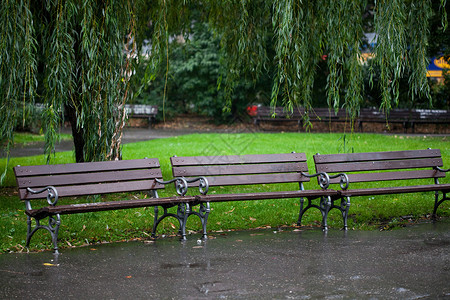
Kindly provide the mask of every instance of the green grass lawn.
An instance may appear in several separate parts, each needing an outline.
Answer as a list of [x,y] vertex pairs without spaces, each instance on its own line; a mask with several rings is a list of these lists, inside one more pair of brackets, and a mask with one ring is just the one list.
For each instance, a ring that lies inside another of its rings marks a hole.
[[[450,168],[450,145],[448,137],[437,137],[367,134],[347,134],[344,139],[342,134],[280,133],[249,133],[247,134],[194,134],[123,145],[123,159],[152,158],[159,158],[165,181],[172,177],[169,158],[174,155],[181,156],[253,154],[305,152],[308,158],[310,173],[314,172],[312,157],[315,153],[328,154],[347,152],[365,152],[407,150],[434,148],[440,148],[444,161],[444,168]],[[126,210],[63,216],[59,236],[59,247],[77,246],[99,242],[117,241],[137,238],[149,238],[153,221],[153,208],[143,208]],[[433,207],[434,197],[432,193],[353,198],[350,209],[349,229],[386,229],[400,226],[405,223],[429,217]],[[208,229],[213,237],[215,232],[265,227],[293,226],[298,221],[299,201],[295,199],[239,202],[211,203],[211,213],[208,220]],[[15,180],[12,170],[12,166],[45,164],[45,157],[41,155],[31,157],[11,158],[7,175],[0,194],[0,252],[20,251],[24,248],[26,233],[26,218],[23,204],[19,199],[15,190]],[[211,189],[209,193],[222,193],[295,189],[296,185],[265,185],[248,187]],[[49,235],[45,230],[40,230],[32,239],[31,250],[50,249],[51,243]],[[178,223],[174,218],[168,218],[158,226],[158,234],[172,235],[177,233]],[[303,224],[309,226],[320,226],[321,214],[313,209],[307,212],[303,219]],[[51,163],[74,163],[73,152],[56,153]],[[342,228],[342,218],[337,210],[332,210],[328,220],[331,229]],[[196,216],[190,216],[187,228],[189,232],[198,232],[201,228],[199,220]],[[450,217],[450,200],[439,206],[438,215],[442,217]],[[174,187],[170,186],[166,190],[159,193],[161,197],[175,195]],[[130,194],[107,196],[119,199],[146,196]],[[317,188],[314,181],[304,186],[308,188]],[[4,169],[6,159],[0,159],[0,168]],[[449,174],[441,183],[450,183]]]

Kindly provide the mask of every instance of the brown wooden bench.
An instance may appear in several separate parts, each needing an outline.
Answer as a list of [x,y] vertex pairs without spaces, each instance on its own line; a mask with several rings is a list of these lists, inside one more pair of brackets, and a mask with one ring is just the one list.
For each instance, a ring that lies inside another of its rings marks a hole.
[[450,111],[446,110],[419,109],[416,108],[414,118],[410,121],[411,125],[412,133],[415,133],[415,124],[434,124],[439,125],[447,128],[450,124]]
[[[187,217],[184,213],[184,205],[196,199],[192,196],[184,196],[187,190],[187,183],[181,178],[176,178],[169,181],[163,181],[158,158],[148,159],[130,160],[68,164],[27,166],[16,166],[14,170],[18,186],[20,199],[25,201],[28,227],[26,244],[28,248],[32,235],[39,229],[45,229],[50,232],[55,252],[58,252],[57,240],[61,220],[60,215],[154,206],[155,214],[152,235],[155,234],[157,226],[162,219],[168,216],[176,217],[180,224],[180,230],[186,227],[183,224]],[[137,199],[131,199],[114,201],[79,203],[71,203],[71,197],[108,194],[113,193],[135,192],[142,191],[150,193],[153,198]],[[177,192],[180,196],[162,198],[158,198],[158,190],[163,189],[165,184],[176,182]],[[31,207],[31,201],[36,199],[47,199],[48,205],[36,209]],[[179,205],[177,215],[168,213],[167,209]],[[164,210],[164,215],[158,218],[158,206],[162,206]],[[42,225],[41,221],[48,217],[48,225]],[[35,219],[35,226],[32,230],[32,219]]]
[[158,106],[153,105],[135,104],[125,104],[125,109],[129,118],[143,118],[148,120],[148,127],[150,128],[154,125],[158,111]]
[[[435,192],[435,199],[432,217],[436,218],[437,209],[442,202],[450,199],[445,194],[450,191],[450,184],[439,184],[439,178],[444,178],[449,170],[440,169],[443,165],[440,149],[428,149],[426,150],[418,150],[383,152],[357,153],[351,153],[322,155],[318,154],[314,156],[315,167],[317,172],[326,172],[330,174],[335,174],[344,173],[348,181],[349,185],[344,185],[343,189],[338,191],[340,196],[332,196],[331,203],[328,209],[336,208],[340,210],[343,216],[344,224],[344,228],[347,229],[347,221],[351,197],[410,193],[423,192]],[[383,187],[365,188],[351,188],[358,183],[371,183],[386,182]],[[337,177],[330,175],[330,184],[338,183]],[[420,185],[414,185],[408,184],[414,179],[414,184],[421,183]],[[335,201],[340,199],[340,205],[333,204]],[[439,201],[439,191],[444,195]]]
[[[299,132],[304,126],[304,122],[305,112],[304,108],[295,108],[293,112],[286,112],[284,108],[280,107],[273,108],[265,106],[257,106],[256,109],[252,109],[252,116],[255,125],[259,126],[261,122],[297,122]],[[322,122],[326,123],[341,122],[345,122],[350,123],[351,119],[350,118],[344,109],[339,109],[336,113],[333,109],[325,108],[314,108],[313,111],[309,112],[309,120],[312,122]]]
[[[415,128],[417,124],[437,124],[444,127],[450,125],[450,111],[444,110],[408,109],[393,109],[387,114],[376,108],[361,108],[358,115],[354,121],[355,125],[360,132],[364,132],[364,124],[373,123],[386,124],[386,129],[389,129],[390,124],[401,124],[404,133],[408,133],[408,131],[415,132]],[[296,109],[291,113],[286,112],[284,108],[280,107],[273,108],[265,106],[252,106],[248,108],[250,116],[254,119],[254,124],[259,126],[261,122],[292,122],[296,121],[298,125],[298,130],[301,130],[304,125],[304,120],[305,110],[302,108]],[[311,122],[344,123],[342,122],[351,123],[351,119],[345,109],[339,109],[336,113],[333,109],[325,108],[315,108],[310,112],[309,117]],[[272,116],[275,112],[275,117]]]
[[[299,198],[301,206],[300,211],[302,211],[304,199],[320,199],[320,203],[316,208],[326,207],[331,198],[337,196],[339,192],[332,190],[327,190],[329,178],[325,173],[309,175],[305,153],[290,153],[288,154],[244,155],[218,156],[171,157],[173,176],[177,177],[184,176],[190,185],[199,186],[202,193],[196,197],[200,206],[199,212],[190,212],[200,217],[203,228],[203,237],[206,238],[207,234],[206,228],[208,215],[210,211],[210,202],[240,201],[274,199]],[[248,185],[277,184],[283,183],[299,183],[299,189],[286,191],[260,192],[252,193],[208,194],[208,188],[213,187],[218,187]],[[311,177],[318,177],[322,189],[312,190],[304,190],[303,183],[309,181]],[[323,214],[323,220],[325,223],[327,210],[321,210]]]

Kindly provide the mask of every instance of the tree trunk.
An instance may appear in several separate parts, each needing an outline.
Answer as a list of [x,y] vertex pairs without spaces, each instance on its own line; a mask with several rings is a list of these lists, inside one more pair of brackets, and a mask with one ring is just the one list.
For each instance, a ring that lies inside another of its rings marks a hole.
[[75,155],[76,161],[77,163],[84,162],[84,150],[85,142],[83,134],[83,130],[77,126],[77,116],[75,106],[74,108],[72,104],[66,104],[65,107],[65,114],[69,121],[72,129],[72,133],[75,150]]
[[85,162],[85,158],[84,151],[85,145],[84,130],[80,127],[77,126],[77,111],[79,111],[81,106],[82,83],[81,80],[82,75],[80,71],[82,69],[78,64],[82,61],[81,48],[81,43],[80,39],[82,27],[78,24],[75,27],[74,51],[75,59],[77,63],[77,67],[75,71],[75,79],[76,85],[74,89],[75,93],[71,94],[72,101],[65,102],[65,115],[68,119],[71,126],[74,145],[75,151],[75,158],[77,163]]

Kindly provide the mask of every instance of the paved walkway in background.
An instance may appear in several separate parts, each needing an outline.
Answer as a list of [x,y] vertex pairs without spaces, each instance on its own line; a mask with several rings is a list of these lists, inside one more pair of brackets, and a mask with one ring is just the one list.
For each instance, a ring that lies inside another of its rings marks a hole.
[[[188,134],[193,133],[194,131],[187,129],[172,130],[164,129],[129,128],[125,128],[122,142],[125,144],[130,143],[150,140]],[[19,145],[11,149],[11,157],[22,157],[27,156],[40,155],[44,153],[44,142],[37,142],[26,145]],[[55,152],[72,151],[74,147],[72,140],[63,140],[55,144]],[[61,133],[71,134],[70,128],[63,128]],[[0,158],[5,157],[4,149],[1,149],[0,154]]]
[[174,238],[158,239],[153,242],[139,242],[117,243],[70,249],[63,249],[57,258],[50,252],[0,255],[0,299],[23,298],[136,299],[450,299],[450,224],[448,220],[432,224],[423,224],[393,231],[345,231],[331,230],[326,235],[319,229],[313,229],[276,231],[270,230],[218,233],[206,242],[199,241],[200,235],[189,236],[188,241],[183,243]]

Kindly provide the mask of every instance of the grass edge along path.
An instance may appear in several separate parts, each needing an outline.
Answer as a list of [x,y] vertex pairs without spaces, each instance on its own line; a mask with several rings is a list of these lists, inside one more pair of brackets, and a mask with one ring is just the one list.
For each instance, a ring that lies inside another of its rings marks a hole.
[[[312,156],[317,153],[325,154],[349,152],[370,152],[440,148],[444,162],[444,168],[450,168],[450,148],[449,138],[445,136],[438,137],[368,134],[355,133],[351,135],[334,134],[288,133],[248,133],[244,134],[193,134],[124,145],[123,150],[123,159],[134,159],[146,157],[157,157],[160,161],[165,180],[172,178],[169,158],[174,155],[181,156],[286,153],[293,152],[306,152],[310,173],[314,172]],[[62,216],[60,235],[60,248],[134,239],[149,239],[153,221],[153,207],[146,208]],[[298,216],[299,202],[296,198],[287,200],[271,200],[215,203],[211,205],[211,213],[208,220],[208,229],[211,237],[224,231],[260,228],[294,227]],[[350,210],[349,229],[390,229],[409,223],[428,219],[433,207],[433,193],[398,195],[353,198]],[[18,165],[33,165],[46,163],[43,155],[29,157],[11,158],[5,184],[0,193],[0,252],[23,251],[26,237],[26,216],[24,212],[24,204],[18,199],[12,167]],[[52,249],[49,234],[44,230],[39,230],[31,240],[30,251]],[[176,235],[179,223],[172,218],[168,218],[158,226],[158,235]],[[296,185],[287,186],[273,185],[242,187],[234,191],[239,192],[295,189]],[[304,226],[320,227],[321,216],[318,210],[312,209],[305,214],[303,221]],[[342,218],[337,210],[332,210],[328,219],[331,230],[342,228]],[[73,162],[73,152],[62,152],[55,155],[52,164]],[[191,216],[188,221],[187,228],[190,233],[196,233],[202,228],[197,216]],[[95,202],[109,198],[124,199],[134,197],[146,197],[146,194],[128,194],[94,198]],[[450,201],[446,201],[439,208],[438,217],[450,218]],[[167,190],[160,193],[161,197],[175,195],[174,189],[171,185]],[[218,188],[215,192],[226,193],[233,192],[230,188]],[[306,188],[315,188],[315,182],[307,183]],[[450,183],[450,176],[446,177],[441,183]],[[0,168],[4,167],[5,159],[0,159]],[[77,199],[81,202],[85,199]]]

